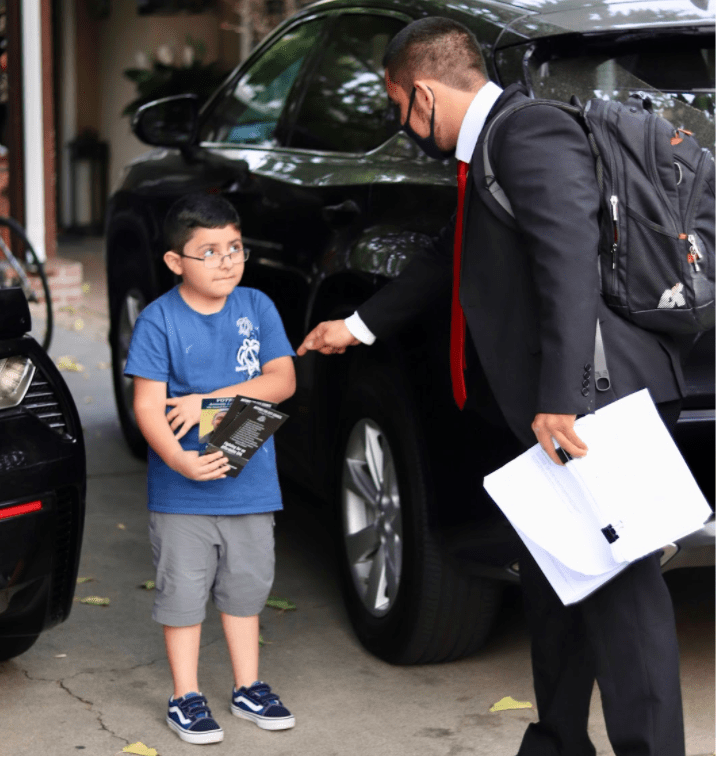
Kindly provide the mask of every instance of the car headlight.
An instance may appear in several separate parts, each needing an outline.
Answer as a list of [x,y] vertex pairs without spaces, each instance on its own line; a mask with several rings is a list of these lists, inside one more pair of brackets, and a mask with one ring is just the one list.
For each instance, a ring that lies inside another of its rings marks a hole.
[[0,358],[0,409],[11,408],[21,403],[30,385],[35,371],[35,367],[29,358],[18,356]]

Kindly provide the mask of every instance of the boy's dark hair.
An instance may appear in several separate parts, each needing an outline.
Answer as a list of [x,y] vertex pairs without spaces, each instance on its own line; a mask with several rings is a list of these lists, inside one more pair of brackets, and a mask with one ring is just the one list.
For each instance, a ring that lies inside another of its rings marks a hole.
[[240,218],[238,212],[230,202],[220,195],[195,193],[183,196],[173,204],[166,215],[163,227],[165,242],[169,249],[179,254],[183,253],[184,247],[197,228],[207,228],[216,229],[231,225],[240,230]]
[[408,90],[412,89],[412,82],[420,76],[431,77],[459,90],[470,91],[476,84],[478,76],[488,80],[487,70],[479,43],[471,31],[461,23],[442,17],[428,17],[412,22],[397,33],[389,43],[383,58],[383,65],[388,71],[390,79]]

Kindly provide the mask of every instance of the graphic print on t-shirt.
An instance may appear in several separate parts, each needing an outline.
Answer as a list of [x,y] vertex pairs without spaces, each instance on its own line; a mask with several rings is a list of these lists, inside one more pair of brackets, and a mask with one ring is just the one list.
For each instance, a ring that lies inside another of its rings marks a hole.
[[247,373],[247,378],[250,379],[261,372],[259,358],[260,343],[258,338],[259,336],[259,330],[255,328],[249,318],[245,317],[241,317],[236,323],[240,336],[246,337],[237,352],[237,361],[239,365],[234,368],[236,372],[243,371]]

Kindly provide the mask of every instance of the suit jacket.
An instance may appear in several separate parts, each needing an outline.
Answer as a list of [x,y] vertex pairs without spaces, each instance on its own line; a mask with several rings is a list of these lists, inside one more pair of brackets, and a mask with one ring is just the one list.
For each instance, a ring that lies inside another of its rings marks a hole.
[[[519,84],[505,90],[490,113],[472,156],[465,199],[460,298],[478,361],[503,416],[516,436],[528,446],[536,441],[530,425],[537,412],[583,414],[647,386],[656,403],[680,398],[683,385],[678,348],[670,337],[642,330],[608,310],[599,293],[598,259],[600,194],[595,181],[594,161],[584,131],[572,116],[552,106],[524,109],[507,118],[493,133],[489,152],[496,177],[512,205],[516,222],[502,210],[486,188],[481,145],[493,116],[528,97]],[[449,308],[451,293],[454,217],[427,251],[419,252],[403,272],[357,310],[370,331],[381,339],[420,314],[429,302],[446,290]],[[596,390],[594,380],[595,329],[599,318],[612,388],[604,393]],[[471,373],[467,378],[469,399],[485,383]]]

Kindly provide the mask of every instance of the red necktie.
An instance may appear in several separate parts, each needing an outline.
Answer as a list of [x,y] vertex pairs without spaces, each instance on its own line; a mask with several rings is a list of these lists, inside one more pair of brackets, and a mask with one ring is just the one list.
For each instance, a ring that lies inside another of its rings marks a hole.
[[466,320],[459,300],[459,289],[461,266],[464,201],[468,164],[463,161],[457,161],[458,200],[454,241],[453,284],[451,311],[450,357],[453,395],[458,407],[462,410],[465,404],[467,397],[464,375],[464,371],[466,367],[465,350],[465,338]]

